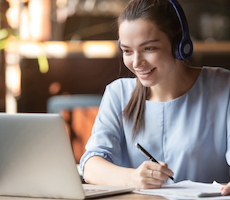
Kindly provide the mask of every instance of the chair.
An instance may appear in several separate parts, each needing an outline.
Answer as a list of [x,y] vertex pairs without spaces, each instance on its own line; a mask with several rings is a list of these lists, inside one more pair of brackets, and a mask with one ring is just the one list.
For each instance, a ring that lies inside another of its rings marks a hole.
[[60,95],[54,96],[49,98],[47,102],[47,112],[50,113],[58,113],[64,109],[71,110],[75,107],[86,107],[99,106],[101,101],[102,96],[100,95],[84,94],[80,94],[78,95]]
[[96,115],[97,115],[102,96],[100,95],[96,95],[88,94],[80,95],[62,95],[54,96],[48,99],[47,104],[47,113],[60,113],[63,117],[65,121],[66,125],[67,132],[69,135],[76,162],[79,163],[81,157],[85,150],[85,146],[91,134],[91,132]]

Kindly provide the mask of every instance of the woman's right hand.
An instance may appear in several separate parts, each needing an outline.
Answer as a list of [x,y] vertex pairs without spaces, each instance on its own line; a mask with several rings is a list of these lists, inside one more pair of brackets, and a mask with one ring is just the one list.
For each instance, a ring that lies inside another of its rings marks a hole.
[[169,169],[166,163],[160,162],[159,161],[160,164],[150,161],[145,161],[136,169],[131,173],[131,178],[133,185],[134,186],[136,190],[145,189],[161,188],[162,184],[166,181],[168,180],[169,176],[173,176],[173,172]]

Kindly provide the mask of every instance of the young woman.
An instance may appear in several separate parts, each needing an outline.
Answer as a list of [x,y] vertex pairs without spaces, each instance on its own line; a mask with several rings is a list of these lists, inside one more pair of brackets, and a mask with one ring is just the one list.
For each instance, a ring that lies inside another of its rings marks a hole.
[[[230,118],[229,106],[230,86],[230,71],[220,68],[205,67],[199,68],[188,66],[186,62],[176,57],[174,42],[181,37],[181,25],[172,3],[168,0],[132,0],[118,19],[120,47],[123,53],[123,60],[127,68],[135,74],[137,78],[125,78],[117,80],[107,86],[104,95],[93,129],[92,134],[86,146],[86,152],[81,159],[81,168],[83,172],[85,181],[92,184],[115,185],[131,186],[137,189],[144,188],[160,188],[165,181],[172,182],[168,177],[173,176],[176,181],[189,180],[203,182],[210,182],[217,181],[226,184],[229,180],[230,148]],[[140,143],[160,164],[148,160],[135,146],[136,142]],[[230,189],[227,185],[222,194],[227,194]]]

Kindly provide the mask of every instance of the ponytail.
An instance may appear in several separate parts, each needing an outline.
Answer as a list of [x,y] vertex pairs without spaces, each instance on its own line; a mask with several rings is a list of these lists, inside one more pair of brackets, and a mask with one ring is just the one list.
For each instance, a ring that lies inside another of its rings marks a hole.
[[138,78],[137,79],[137,84],[133,92],[129,102],[123,112],[123,117],[126,121],[133,121],[132,138],[133,139],[142,131],[145,129],[145,102],[149,94],[149,88],[143,86]]

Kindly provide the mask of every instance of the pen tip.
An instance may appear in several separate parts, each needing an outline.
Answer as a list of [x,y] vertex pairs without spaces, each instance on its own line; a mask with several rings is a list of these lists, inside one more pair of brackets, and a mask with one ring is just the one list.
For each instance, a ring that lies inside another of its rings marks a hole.
[[175,179],[172,177],[168,177],[175,183],[176,183]]

